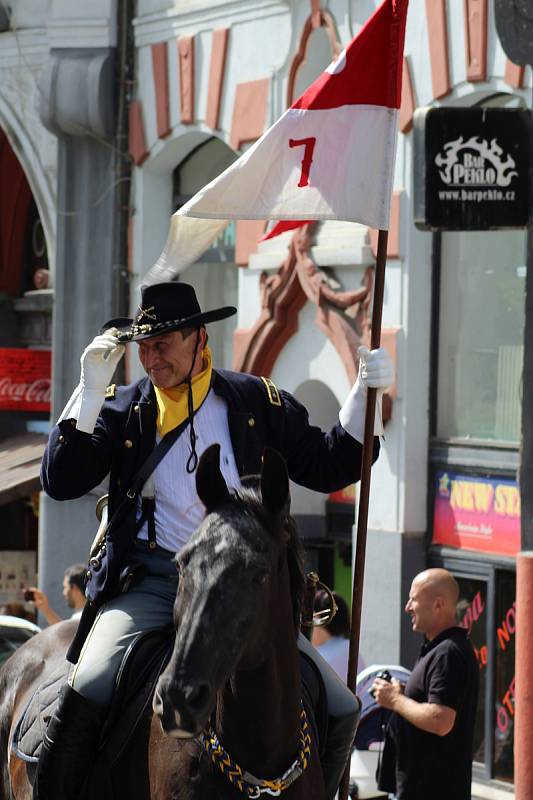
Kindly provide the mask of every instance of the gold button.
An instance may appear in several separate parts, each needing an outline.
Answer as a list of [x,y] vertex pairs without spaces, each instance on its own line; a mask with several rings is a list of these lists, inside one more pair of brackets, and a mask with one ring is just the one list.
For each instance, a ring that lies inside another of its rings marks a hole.
[[136,404],[133,409],[135,413],[139,413],[139,406],[140,405]]
[[248,423],[249,427],[254,427],[255,425],[255,419],[252,417],[251,416],[248,420]]
[[156,542],[152,541],[149,541],[148,545],[149,547],[149,549],[153,550],[157,547]]
[[126,439],[124,443],[124,446],[128,449],[130,449],[133,445],[132,441],[128,439]]
[[91,580],[92,578],[92,572],[89,570],[87,570],[86,573],[86,578],[87,580]]
[[60,435],[59,437],[59,441],[60,443],[64,443],[65,439],[64,435]]

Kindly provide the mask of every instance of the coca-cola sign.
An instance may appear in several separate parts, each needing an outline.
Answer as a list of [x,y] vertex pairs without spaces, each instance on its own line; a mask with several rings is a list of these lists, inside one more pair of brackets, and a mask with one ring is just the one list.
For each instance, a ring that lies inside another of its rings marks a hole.
[[51,395],[51,352],[47,350],[39,350],[11,348],[0,348],[0,410],[37,411],[50,411]]

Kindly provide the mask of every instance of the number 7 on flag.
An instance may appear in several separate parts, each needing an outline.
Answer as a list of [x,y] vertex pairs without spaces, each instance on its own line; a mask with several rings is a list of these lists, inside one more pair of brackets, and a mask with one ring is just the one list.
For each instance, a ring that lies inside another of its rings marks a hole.
[[316,141],[316,137],[310,137],[302,139],[289,139],[289,147],[292,148],[300,146],[304,146],[304,152],[301,164],[301,173],[298,187],[304,187],[310,185],[309,175],[311,166],[313,159],[313,153]]

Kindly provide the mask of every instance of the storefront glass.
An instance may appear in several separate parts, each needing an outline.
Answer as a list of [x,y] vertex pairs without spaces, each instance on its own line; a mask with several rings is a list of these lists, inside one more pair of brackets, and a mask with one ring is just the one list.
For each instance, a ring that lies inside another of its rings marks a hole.
[[515,674],[515,634],[516,626],[515,603],[516,581],[514,573],[500,572],[497,577],[496,586],[496,673],[495,678],[496,716],[494,750],[494,777],[506,781],[513,782],[513,748],[515,701],[514,696]]
[[520,498],[516,481],[517,451],[520,443],[527,234],[524,230],[499,230],[487,231],[452,231],[435,234],[434,246],[438,311],[433,332],[436,344],[436,407],[432,416],[432,474],[434,509],[431,537],[435,565],[451,568],[459,581],[461,595],[458,611],[459,623],[468,629],[481,672],[474,742],[474,758],[476,779],[513,782],[515,585],[513,557],[520,546]]
[[[501,568],[488,568],[486,578],[481,573],[471,577],[451,566],[460,588],[460,597],[457,608],[458,624],[467,630],[479,665],[479,689],[473,748],[473,760],[476,766],[478,777],[493,778],[510,783],[514,781],[514,767],[515,663],[515,636],[516,626],[515,603],[516,580],[514,571]],[[485,735],[492,727],[492,734],[488,743]],[[489,607],[493,607],[495,615],[489,616]],[[489,601],[489,596],[493,596],[493,605]]]
[[438,403],[437,436],[443,439],[469,439],[518,443],[520,436],[520,385],[522,369],[526,248],[526,234],[522,231],[500,231],[485,232],[455,232],[442,234],[438,371]]
[[484,702],[488,659],[488,638],[486,604],[487,600],[487,582],[483,580],[457,577],[460,589],[460,596],[457,608],[458,623],[469,632],[469,637],[477,658],[480,670],[478,702],[475,727],[473,752],[475,762],[485,763],[485,706]]

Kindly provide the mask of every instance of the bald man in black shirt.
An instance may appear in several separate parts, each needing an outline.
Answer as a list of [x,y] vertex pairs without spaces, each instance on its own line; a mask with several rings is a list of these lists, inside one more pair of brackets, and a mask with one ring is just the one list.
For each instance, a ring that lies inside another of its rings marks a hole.
[[457,626],[456,609],[459,593],[458,584],[450,573],[443,569],[429,569],[417,575],[413,581],[405,609],[411,616],[413,630],[426,635],[419,658],[405,687],[395,680],[391,683],[378,679],[373,683],[377,703],[393,712],[388,726],[378,784],[381,790],[393,793],[400,800],[471,800],[471,786],[473,737],[477,702],[479,669],[466,630]]

